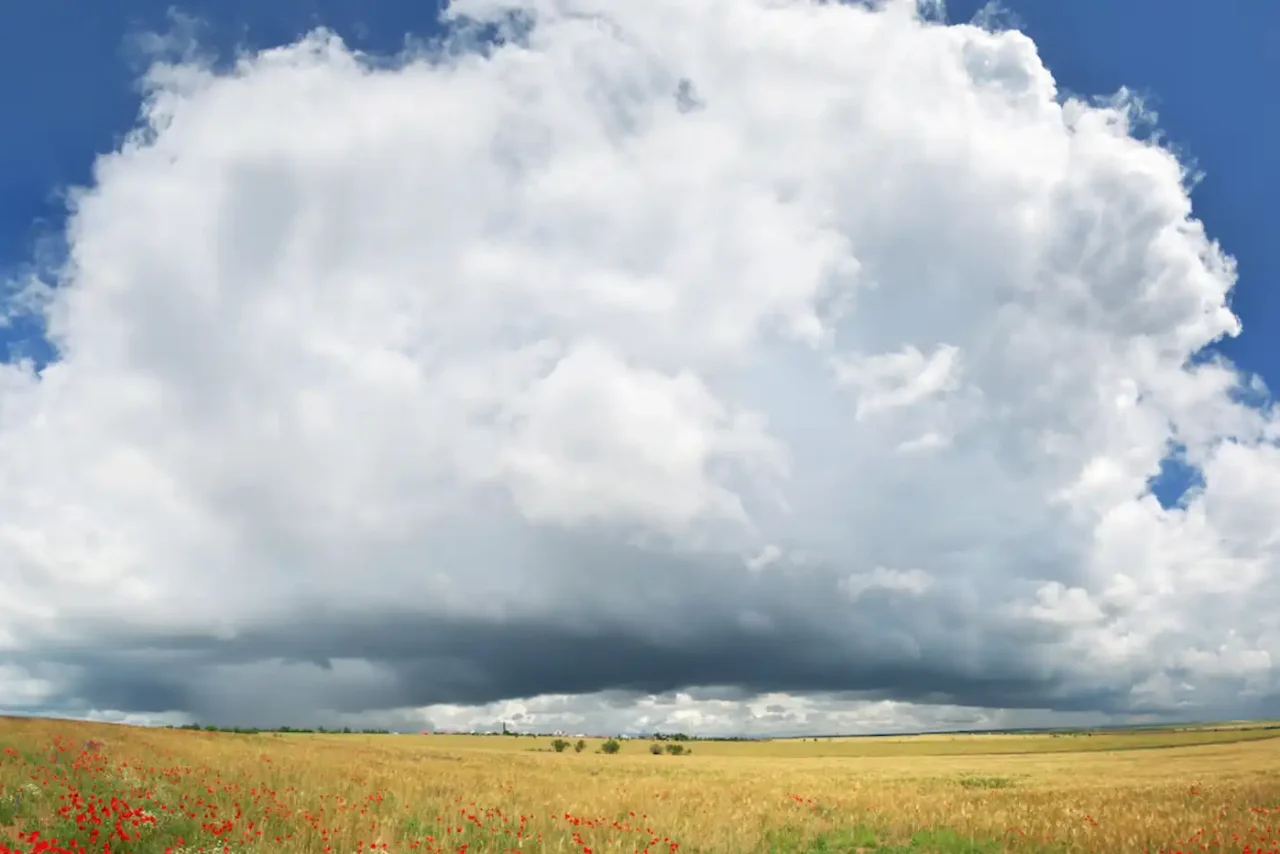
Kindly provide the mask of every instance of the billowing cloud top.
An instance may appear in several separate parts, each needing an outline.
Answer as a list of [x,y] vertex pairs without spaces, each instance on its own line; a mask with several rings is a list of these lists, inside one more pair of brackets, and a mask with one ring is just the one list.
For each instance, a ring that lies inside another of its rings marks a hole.
[[[1246,715],[1276,700],[1280,637],[1280,431],[1259,382],[1197,353],[1240,327],[1227,304],[1235,266],[1191,216],[1187,173],[1173,154],[1130,133],[1142,112],[1125,94],[1097,104],[1061,97],[1027,36],[923,21],[910,1],[870,7],[785,0],[456,0],[448,39],[390,62],[359,56],[328,31],[217,68],[191,54],[150,68],[140,126],[76,197],[67,227],[68,260],[36,293],[59,358],[40,371],[21,361],[0,366],[0,707],[190,713],[211,721],[261,723],[547,695],[635,696],[720,686],[712,700],[767,718],[784,705],[750,699],[824,697],[1071,712]],[[1172,453],[1203,476],[1178,506],[1162,508],[1149,483]]]

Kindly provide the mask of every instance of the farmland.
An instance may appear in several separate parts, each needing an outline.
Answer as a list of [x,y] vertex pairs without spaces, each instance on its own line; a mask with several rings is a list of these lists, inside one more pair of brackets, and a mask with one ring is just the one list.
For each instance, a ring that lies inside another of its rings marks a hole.
[[1256,725],[1044,735],[970,735],[691,743],[692,755],[653,755],[648,742],[626,741],[616,756],[599,752],[600,741],[589,739],[583,751],[555,752],[550,737],[230,734],[139,728],[50,720],[0,719],[0,852],[123,851],[314,852],[318,853],[557,851],[572,854],[734,852],[1145,852],[1265,852],[1280,848],[1280,730]]

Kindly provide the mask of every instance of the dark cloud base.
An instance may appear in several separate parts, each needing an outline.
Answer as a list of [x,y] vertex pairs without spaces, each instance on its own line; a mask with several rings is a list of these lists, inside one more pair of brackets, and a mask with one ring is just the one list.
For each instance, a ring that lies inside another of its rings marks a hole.
[[[81,674],[64,688],[63,698],[96,708],[155,713],[178,710],[210,722],[252,724],[305,722],[319,709],[352,714],[444,703],[467,705],[546,694],[576,695],[615,692],[621,697],[666,693],[703,686],[718,686],[712,694],[748,697],[763,693],[856,693],[860,698],[998,708],[1052,708],[1061,712],[1121,709],[1126,691],[1113,687],[1063,686],[1054,679],[1036,675],[1034,658],[1007,657],[998,664],[988,657],[982,670],[966,673],[963,662],[933,653],[917,658],[873,659],[841,646],[832,633],[796,624],[768,633],[710,624],[699,635],[671,643],[607,628],[564,628],[530,622],[477,622],[435,617],[380,615],[365,622],[300,626],[278,633],[255,633],[197,648],[117,647],[110,650],[67,650],[64,660]],[[354,659],[376,664],[380,678],[371,681],[343,666]],[[259,671],[259,679],[243,679],[245,671]]]

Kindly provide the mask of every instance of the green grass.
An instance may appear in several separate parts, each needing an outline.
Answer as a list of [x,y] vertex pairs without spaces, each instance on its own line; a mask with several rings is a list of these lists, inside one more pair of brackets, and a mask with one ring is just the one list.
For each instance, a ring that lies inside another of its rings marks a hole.
[[873,854],[998,854],[1001,846],[994,840],[981,840],[967,837],[945,828],[921,831],[904,843],[892,843],[881,840],[877,832],[866,826],[859,826],[837,829],[806,837],[794,827],[766,833],[766,851],[770,854]]
[[15,824],[19,815],[20,805],[19,799],[13,796],[2,796],[0,799],[0,826],[9,826]]
[[995,776],[966,775],[960,778],[958,782],[963,787],[969,789],[1000,789],[1009,788],[1017,785],[1017,781],[1011,777]]

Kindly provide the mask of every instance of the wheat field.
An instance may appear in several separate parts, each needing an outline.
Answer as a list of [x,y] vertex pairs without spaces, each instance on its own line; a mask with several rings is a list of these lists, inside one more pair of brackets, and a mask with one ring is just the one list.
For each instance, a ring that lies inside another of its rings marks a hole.
[[0,852],[291,852],[464,852],[553,851],[573,854],[715,852],[1104,852],[1263,852],[1280,850],[1280,730],[1257,725],[1061,735],[969,735],[691,743],[692,755],[653,755],[648,742],[624,741],[617,755],[601,753],[599,740],[589,740],[582,751],[554,752],[550,737],[254,734],[195,732],[36,719],[0,719]]

